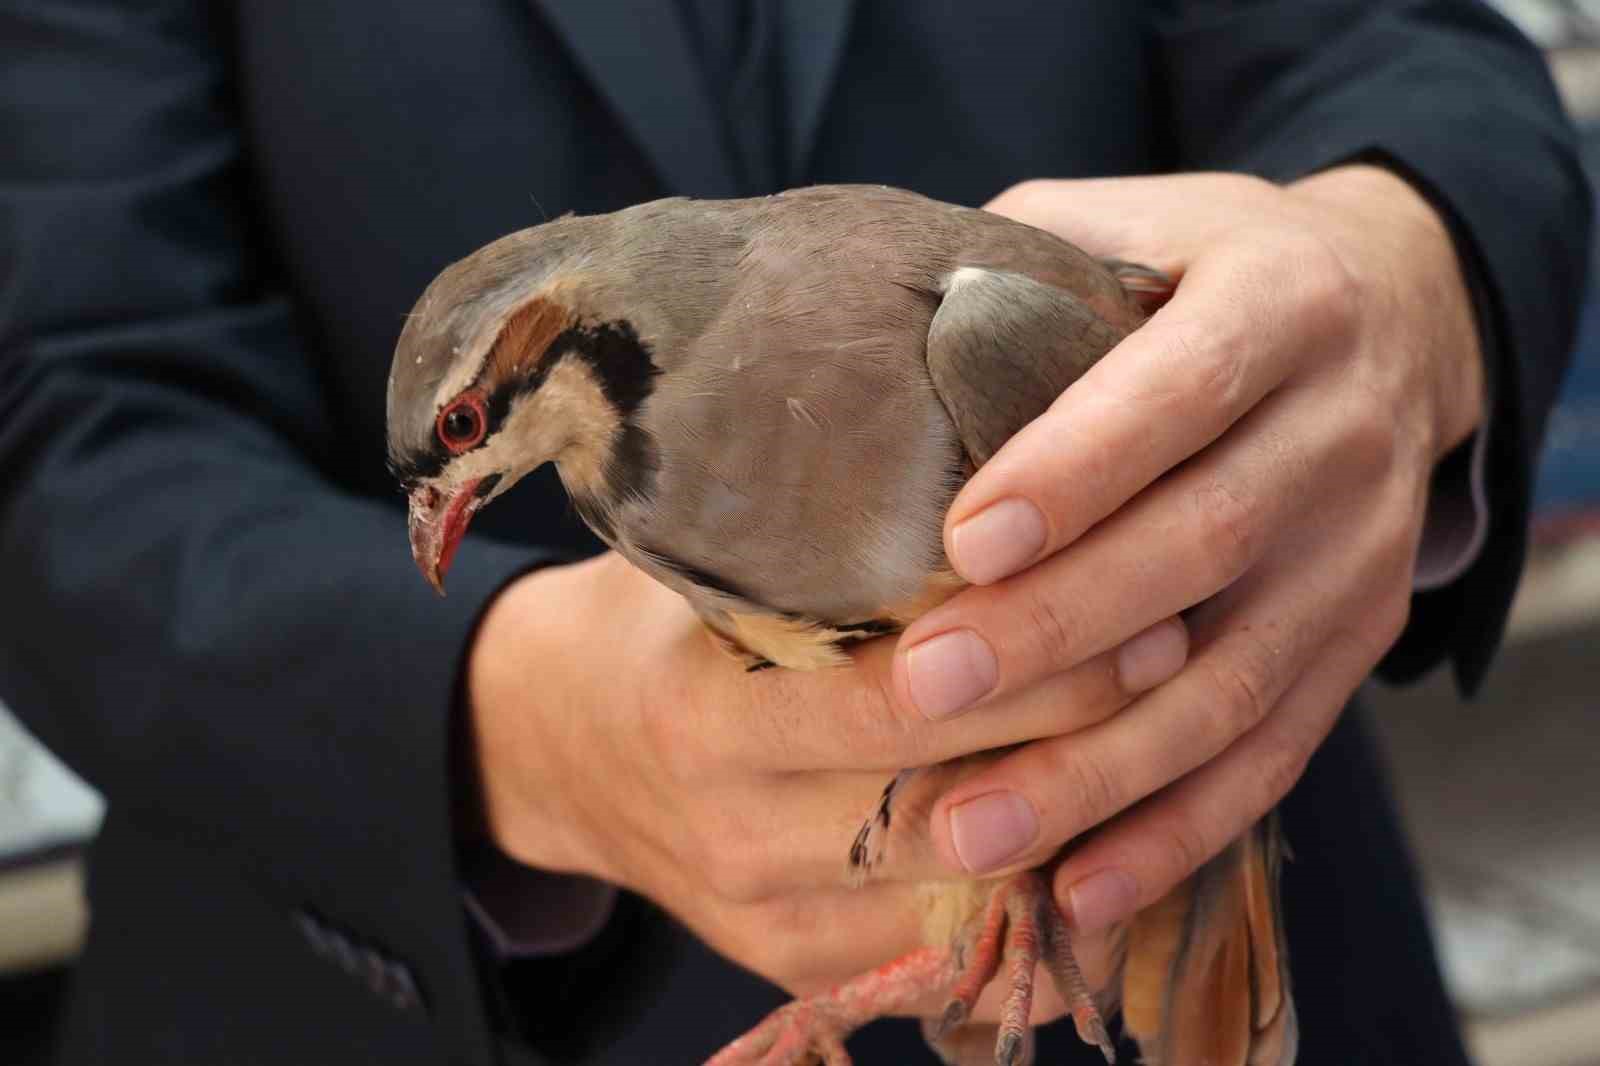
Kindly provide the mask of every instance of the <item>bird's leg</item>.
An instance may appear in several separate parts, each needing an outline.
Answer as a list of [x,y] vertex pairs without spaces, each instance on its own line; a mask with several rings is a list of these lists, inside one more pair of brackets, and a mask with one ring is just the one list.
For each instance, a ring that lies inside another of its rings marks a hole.
[[1007,925],[1005,955],[1009,968],[1007,993],[1003,1004],[995,1051],[996,1066],[1018,1066],[1028,1037],[1035,973],[1040,956],[1041,912],[1055,909],[1044,890],[1039,874],[1030,871],[1018,875],[1011,883],[1005,906]]
[[1044,948],[1043,961],[1060,998],[1070,1011],[1079,1040],[1098,1048],[1108,1063],[1115,1063],[1115,1051],[1095,998],[1083,976],[1071,946],[1071,934],[1058,911],[1051,902],[1045,909],[1046,942]]
[[1005,885],[1000,885],[991,893],[980,922],[969,923],[958,938],[955,954],[958,977],[933,1034],[937,1038],[952,1032],[964,1024],[970,1016],[984,987],[988,985],[998,970],[1007,914]]
[[851,1032],[879,1016],[910,1011],[946,990],[955,978],[954,951],[947,948],[925,947],[814,997],[789,1003],[771,1014],[754,1029],[729,1044],[707,1062],[706,1066],[797,1066],[819,1060],[826,1066],[850,1066],[851,1060],[842,1043]]
[[1109,1064],[1115,1061],[1114,1050],[1093,994],[1084,980],[1072,950],[1070,932],[1051,895],[1045,879],[1038,871],[1025,871],[995,885],[981,919],[958,938],[956,954],[958,975],[940,1021],[928,1033],[936,1048],[948,1041],[970,1016],[980,993],[997,974],[1003,957],[1007,965],[1007,992],[994,1045],[994,1061],[1001,1066],[1019,1066],[1029,1055],[1029,1020],[1037,964],[1042,963],[1072,1015],[1079,1038],[1099,1048]]
[[709,1060],[706,1066],[796,1066],[820,1060],[826,1066],[851,1066],[842,1041],[859,1027],[880,1016],[914,1011],[942,993],[948,997],[938,1022],[924,1026],[931,1044],[941,1051],[958,1041],[981,993],[1006,962],[1008,987],[993,1048],[996,1066],[1022,1066],[1031,1053],[1029,1022],[1036,969],[1041,962],[1072,1014],[1080,1038],[1099,1047],[1109,1063],[1116,1059],[1094,998],[1082,976],[1072,952],[1069,931],[1040,872],[1027,871],[996,883],[983,910],[966,923],[949,948],[926,947],[816,996],[787,1004]]

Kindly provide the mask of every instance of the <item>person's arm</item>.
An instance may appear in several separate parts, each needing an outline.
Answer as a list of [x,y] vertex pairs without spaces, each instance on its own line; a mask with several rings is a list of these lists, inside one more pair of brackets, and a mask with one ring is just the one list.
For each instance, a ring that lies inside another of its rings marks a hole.
[[[912,651],[941,631],[968,629],[994,654],[995,699],[1005,699],[1173,611],[1185,611],[1195,639],[1187,669],[1109,723],[1022,749],[949,790],[933,809],[931,831],[948,867],[986,874],[1032,864],[1086,833],[1057,871],[1056,892],[1081,929],[1101,928],[1154,901],[1268,812],[1293,785],[1353,691],[1387,652],[1390,675],[1414,673],[1451,653],[1467,683],[1480,676],[1498,635],[1520,563],[1531,455],[1572,336],[1588,242],[1590,203],[1571,132],[1535,50],[1479,4],[1284,2],[1179,4],[1165,40],[1180,165],[1259,174],[1204,174],[1023,184],[989,205],[1105,255],[1150,264],[1180,279],[1175,297],[982,468],[952,505],[945,540],[956,568],[981,585],[913,624],[902,637],[895,682],[903,700],[922,690],[911,672],[940,665]],[[1494,508],[1488,544],[1468,573],[1442,589],[1411,594],[1432,480],[1474,433],[1486,433]],[[985,805],[1008,793],[1023,798],[1010,847],[964,853],[965,826],[984,823]],[[1496,411],[1484,410],[1486,379],[1492,381]]]
[[[935,728],[886,700],[889,642],[858,649],[858,670],[749,674],[713,646],[685,600],[610,554],[582,564],[538,567],[539,553],[479,539],[454,562],[448,599],[439,600],[411,566],[401,509],[347,489],[353,456],[384,443],[355,439],[327,399],[316,351],[301,330],[251,209],[220,10],[198,0],[158,5],[63,3],[0,11],[0,135],[0,470],[0,575],[8,618],[24,620],[0,639],[0,694],[54,750],[105,792],[116,815],[215,854],[283,908],[285,934],[335,957],[358,945],[381,952],[375,992],[433,1016],[440,1045],[465,1062],[491,1059],[484,990],[475,967],[456,860],[461,799],[482,798],[482,828],[501,851],[533,869],[603,879],[659,903],[730,959],[794,990],[823,988],[921,945],[922,906],[911,882],[938,867],[923,838],[910,836],[862,891],[840,885],[847,834],[896,769],[1037,739],[1078,721],[1104,718],[1160,677],[1115,670],[1115,650],[1002,711]],[[451,780],[452,725],[466,725],[458,751],[478,781]],[[541,1022],[562,1025],[560,1000],[548,999]],[[1035,1009],[1059,1014],[1047,993]]]
[[492,593],[539,558],[529,550],[481,542],[459,562],[443,602],[417,577],[407,553],[400,497],[384,503],[354,495],[340,483],[360,452],[381,453],[382,441],[355,439],[329,404],[316,361],[253,217],[231,91],[224,6],[186,2],[148,5],[78,3],[7,5],[0,13],[0,140],[0,524],[0,578],[8,626],[0,645],[0,693],[36,733],[106,794],[117,815],[223,855],[282,905],[286,937],[303,911],[405,967],[421,999],[455,1047],[482,1030],[454,859],[447,761],[449,718],[471,629]]
[[[1361,0],[1173,0],[1161,34],[1163,60],[1183,167],[1238,170],[1285,182],[1343,162],[1367,160],[1393,168],[1428,199],[1450,231],[1473,299],[1493,403],[1485,418],[1485,482],[1493,488],[1487,534],[1472,566],[1450,583],[1415,595],[1407,631],[1382,662],[1381,673],[1395,681],[1418,676],[1448,655],[1464,688],[1476,688],[1499,641],[1523,559],[1534,461],[1572,343],[1586,272],[1592,197],[1578,158],[1572,132],[1538,50],[1487,4],[1470,0],[1411,0],[1379,4]],[[1469,457],[1455,454],[1439,470],[1457,500],[1470,491]]]

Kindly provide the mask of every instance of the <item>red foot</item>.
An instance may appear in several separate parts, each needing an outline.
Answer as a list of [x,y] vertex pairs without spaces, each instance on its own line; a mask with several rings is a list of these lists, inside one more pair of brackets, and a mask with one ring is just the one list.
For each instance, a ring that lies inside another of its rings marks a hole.
[[843,1043],[850,1033],[877,1017],[911,1011],[943,991],[950,997],[929,1038],[937,1048],[966,1023],[983,989],[996,977],[1003,960],[1007,965],[1007,988],[994,1051],[996,1066],[1019,1066],[1029,1058],[1029,1023],[1036,969],[1041,962],[1072,1014],[1079,1038],[1099,1048],[1109,1064],[1115,1062],[1114,1050],[1095,1001],[1073,957],[1069,932],[1042,877],[1031,870],[997,884],[980,918],[969,923],[951,949],[925,948],[856,978],[824,994],[788,1004],[714,1056],[705,1066],[800,1066],[819,1060],[826,1066],[852,1066]]
[[1062,1001],[1069,1006],[1079,1040],[1098,1048],[1109,1065],[1116,1062],[1115,1050],[1095,999],[1081,973],[1070,944],[1071,934],[1052,901],[1048,905],[1047,949],[1043,961]]
[[941,1018],[932,1035],[936,1045],[967,1021],[982,991],[998,973],[1003,956],[1008,963],[1007,988],[995,1048],[997,1066],[1016,1066],[1028,1058],[1028,1021],[1032,1003],[1036,967],[1041,961],[1065,1004],[1069,1005],[1080,1040],[1098,1047],[1109,1064],[1115,1062],[1114,1050],[1094,999],[1078,967],[1071,948],[1070,934],[1040,874],[1029,870],[999,884],[992,893],[980,923],[975,923],[958,941],[956,951],[960,974]]
[[970,923],[957,940],[955,966],[960,975],[934,1032],[936,1038],[952,1032],[967,1021],[982,991],[994,977],[999,967],[1005,928],[1007,891],[1003,886],[992,891],[980,923]]
[[842,1041],[854,1030],[877,1017],[907,1011],[948,988],[954,977],[950,950],[929,947],[910,954],[815,997],[790,1003],[772,1014],[753,1030],[734,1041],[707,1062],[706,1066],[799,1066],[820,1059],[824,1066],[852,1066]]

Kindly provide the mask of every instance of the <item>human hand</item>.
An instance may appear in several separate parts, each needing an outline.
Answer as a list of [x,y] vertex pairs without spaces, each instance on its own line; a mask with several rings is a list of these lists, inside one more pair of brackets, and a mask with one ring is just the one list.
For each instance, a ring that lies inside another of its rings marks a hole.
[[1054,232],[1096,254],[1157,266],[1181,282],[1172,300],[995,455],[958,496],[946,520],[946,551],[961,574],[978,585],[915,623],[900,638],[892,683],[904,702],[952,702],[963,684],[940,663],[928,638],[964,630],[978,637],[964,656],[992,656],[993,699],[1003,699],[1107,649],[1163,617],[1186,610],[1194,645],[1187,667],[1173,680],[1102,723],[1022,748],[945,792],[930,818],[934,846],[952,870],[999,871],[1033,866],[1088,830],[1056,872],[1055,896],[1080,930],[1098,930],[1157,900],[1273,807],[1295,782],[1350,695],[1404,628],[1429,483],[1434,464],[1482,420],[1482,359],[1464,283],[1448,233],[1430,205],[1401,178],[1375,167],[1349,165],[1282,187],[1239,175],[1029,182],[1006,191],[988,208]]
[[948,877],[915,818],[899,817],[886,862],[862,889],[845,888],[845,852],[860,823],[895,770],[1072,730],[1103,720],[1182,665],[1181,622],[1162,622],[1152,658],[1148,642],[1109,652],[976,714],[932,723],[890,697],[892,641],[876,641],[854,650],[855,668],[804,673],[770,670],[749,674],[711,645],[687,603],[613,554],[583,563],[537,571],[513,583],[490,605],[469,658],[467,686],[486,823],[500,848],[527,865],[600,877],[654,899],[722,954],[800,995],[814,992],[922,946],[922,913],[911,880],[930,875]]

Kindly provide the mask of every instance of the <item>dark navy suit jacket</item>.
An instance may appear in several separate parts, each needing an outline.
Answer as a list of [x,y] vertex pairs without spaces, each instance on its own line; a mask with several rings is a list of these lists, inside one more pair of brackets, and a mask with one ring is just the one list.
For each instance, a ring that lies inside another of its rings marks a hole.
[[[529,566],[594,550],[547,475],[484,515],[441,604],[411,568],[399,498],[384,467],[383,384],[401,317],[436,270],[493,237],[565,211],[603,211],[672,192],[721,197],[816,181],[879,181],[974,205],[1023,178],[1227,167],[1284,179],[1355,157],[1384,159],[1416,182],[1449,217],[1472,274],[1496,391],[1488,441],[1494,508],[1487,547],[1463,578],[1415,599],[1412,621],[1385,669],[1406,677],[1448,658],[1469,683],[1487,667],[1521,563],[1530,466],[1570,339],[1585,258],[1589,205],[1569,131],[1535,51],[1477,1],[814,0],[771,7],[786,41],[770,111],[734,114],[677,5],[660,0],[0,0],[0,697],[111,801],[91,868],[93,926],[69,1013],[66,1057],[81,1063],[489,1063],[504,1055],[531,1061],[692,1062],[752,1022],[778,993],[714,957],[646,906],[629,900],[601,938],[574,954],[506,964],[487,956],[462,906],[450,752],[458,669],[475,620],[496,589]],[[1308,1062],[1448,1062],[1458,1057],[1407,867],[1358,719],[1348,715],[1285,807],[1297,855],[1285,884]],[[914,1062],[906,1027],[883,1026],[863,1044]]]

